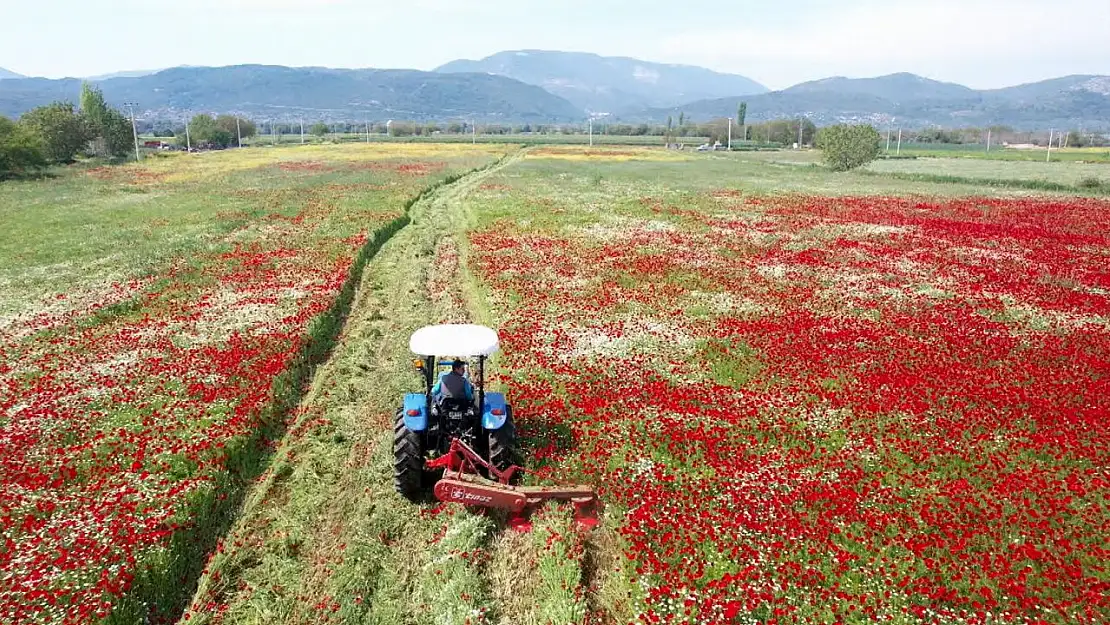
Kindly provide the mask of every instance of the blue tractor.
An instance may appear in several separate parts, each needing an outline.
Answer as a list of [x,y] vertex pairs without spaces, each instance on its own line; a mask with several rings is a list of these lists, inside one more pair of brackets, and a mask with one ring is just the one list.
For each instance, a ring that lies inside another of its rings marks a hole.
[[[425,327],[412,334],[409,348],[418,358],[413,362],[423,379],[423,392],[406,394],[396,416],[394,434],[394,482],[396,491],[411,501],[419,501],[426,481],[435,481],[434,494],[440,501],[507,510],[511,513],[510,524],[517,529],[528,529],[527,510],[550,500],[569,502],[575,506],[575,518],[582,527],[591,528],[598,523],[598,502],[593,489],[587,486],[518,486],[514,479],[522,470],[517,464],[516,435],[511,408],[502,393],[485,391],[485,367],[487,359],[499,349],[497,332],[485,326],[450,324]],[[466,357],[476,360],[477,376],[474,385],[456,378],[449,380],[440,373],[457,365],[457,360],[439,359],[445,356]],[[453,384],[456,389],[449,393],[437,392]],[[470,393],[458,392],[462,388],[470,389]]]
[[[423,392],[406,394],[396,416],[394,432],[394,481],[396,490],[410,500],[418,500],[426,479],[436,468],[427,466],[427,461],[449,455],[454,440],[463,444],[491,467],[478,467],[480,473],[493,480],[505,472],[516,473],[516,435],[511,409],[503,393],[485,391],[485,362],[500,346],[495,330],[479,325],[448,324],[424,327],[413,334],[410,340],[410,349],[418,358],[413,362],[423,379]],[[468,389],[472,389],[472,397],[451,397],[438,390],[456,360],[442,358],[448,356],[470,358],[477,376],[473,383],[467,380]]]

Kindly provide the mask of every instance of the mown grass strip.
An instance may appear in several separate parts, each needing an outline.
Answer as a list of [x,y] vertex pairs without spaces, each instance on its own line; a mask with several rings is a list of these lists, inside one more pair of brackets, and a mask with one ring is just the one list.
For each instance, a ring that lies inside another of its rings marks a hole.
[[585,544],[582,533],[575,527],[570,512],[564,508],[550,508],[545,510],[535,524],[532,536],[534,547],[538,552],[536,571],[538,578],[535,613],[538,622],[564,624],[583,623],[587,613],[587,605],[583,585],[583,562],[585,554]]
[[413,599],[417,623],[428,625],[476,625],[492,622],[490,591],[484,572],[489,538],[494,529],[494,523],[486,516],[470,514],[459,510],[448,519],[443,532],[428,548],[428,558],[417,577]]

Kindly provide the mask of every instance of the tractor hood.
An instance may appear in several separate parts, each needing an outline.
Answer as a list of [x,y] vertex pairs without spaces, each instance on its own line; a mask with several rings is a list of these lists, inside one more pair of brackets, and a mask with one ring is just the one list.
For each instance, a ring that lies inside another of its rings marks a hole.
[[442,325],[427,326],[420,329],[411,336],[409,345],[412,352],[417,355],[428,356],[488,356],[498,351],[499,341],[496,331],[486,326],[464,324],[446,324]]

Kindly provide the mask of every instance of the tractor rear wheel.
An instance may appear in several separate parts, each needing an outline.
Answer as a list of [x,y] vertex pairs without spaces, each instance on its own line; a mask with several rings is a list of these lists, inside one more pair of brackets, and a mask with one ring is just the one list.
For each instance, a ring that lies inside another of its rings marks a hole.
[[499,471],[503,471],[514,465],[519,464],[519,456],[517,446],[516,430],[513,422],[511,408],[507,408],[506,420],[502,428],[488,431],[489,459],[490,463]]
[[403,410],[398,410],[395,421],[395,429],[393,446],[394,458],[394,485],[397,492],[411,501],[416,501],[420,495],[424,468],[422,443],[419,433],[409,430],[404,421],[404,415]]

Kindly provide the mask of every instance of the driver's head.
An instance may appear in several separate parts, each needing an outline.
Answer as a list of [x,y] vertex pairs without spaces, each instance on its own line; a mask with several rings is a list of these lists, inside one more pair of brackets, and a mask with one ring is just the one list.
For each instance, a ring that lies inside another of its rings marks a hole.
[[460,359],[455,359],[452,364],[452,371],[457,374],[462,375],[465,373],[466,362]]

